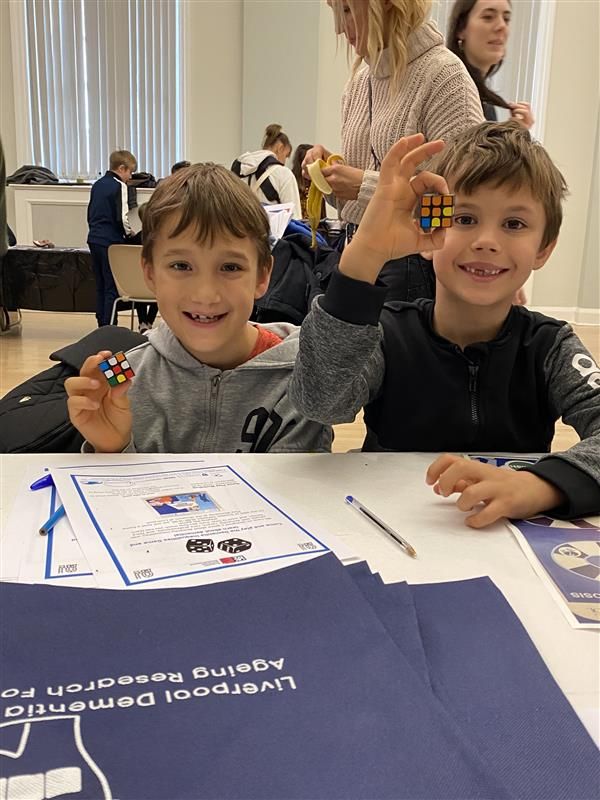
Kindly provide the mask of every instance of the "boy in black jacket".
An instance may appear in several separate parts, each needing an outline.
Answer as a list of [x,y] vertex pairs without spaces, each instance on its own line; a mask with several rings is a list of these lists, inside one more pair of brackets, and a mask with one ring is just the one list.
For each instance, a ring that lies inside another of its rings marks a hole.
[[[300,349],[291,390],[293,403],[309,418],[325,423],[348,422],[365,405],[365,450],[519,452],[549,452],[557,418],[574,426],[582,441],[565,452],[547,455],[535,465],[517,472],[446,454],[434,460],[426,479],[441,496],[459,493],[458,508],[472,512],[466,523],[478,529],[502,517],[530,517],[544,511],[565,518],[600,512],[600,370],[569,325],[511,304],[516,290],[548,259],[555,245],[562,218],[562,200],[567,189],[562,176],[542,147],[517,123],[484,123],[457,137],[445,150],[441,141],[424,144],[420,133],[397,142],[384,159],[377,190],[324,295],[316,300],[302,327]],[[430,252],[436,274],[436,299],[384,305],[386,288],[375,284],[384,262],[418,251]],[[444,193],[456,192],[453,227],[422,234],[412,218],[418,196],[430,191]],[[437,153],[430,172],[414,173],[419,163]]]
[[118,294],[108,260],[108,247],[112,244],[123,244],[133,233],[128,218],[128,207],[127,184],[137,166],[136,159],[129,151],[119,150],[110,154],[109,169],[104,176],[93,184],[87,214],[89,229],[87,241],[90,249],[96,284],[96,316],[99,327],[110,324],[113,304]]

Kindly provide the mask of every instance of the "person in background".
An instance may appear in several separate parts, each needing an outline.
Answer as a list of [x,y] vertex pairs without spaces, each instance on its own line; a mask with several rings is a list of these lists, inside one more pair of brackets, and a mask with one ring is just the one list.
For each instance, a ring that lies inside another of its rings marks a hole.
[[92,186],[87,214],[89,231],[87,240],[90,250],[96,283],[96,316],[98,327],[111,324],[112,308],[118,293],[112,274],[108,258],[108,247],[113,244],[124,244],[133,234],[128,217],[128,199],[127,182],[131,177],[137,166],[136,158],[128,150],[118,150],[110,154],[109,169],[102,178],[98,179]]
[[[0,138],[0,280],[2,277],[2,262],[9,246],[8,235],[9,228],[7,223],[6,204],[6,173],[3,146]],[[4,307],[0,304],[0,331],[4,331],[6,326],[4,322],[6,313]],[[0,290],[0,303],[3,299]]]
[[[139,333],[145,333],[151,330],[158,312],[158,307],[156,303],[144,303],[136,302],[135,307],[138,317]],[[143,227],[138,233],[131,237],[128,243],[139,245],[143,245]],[[138,206],[138,215],[142,226],[147,203]]]
[[447,47],[462,60],[474,81],[479,93],[485,118],[491,121],[497,121],[496,106],[509,110],[511,117],[527,129],[531,129],[535,120],[528,102],[507,102],[489,87],[488,81],[500,68],[506,53],[506,46],[510,30],[512,7],[510,0],[456,0],[451,11],[447,37]]
[[2,141],[0,138],[0,269],[2,259],[6,253],[9,245],[8,240],[8,230],[6,207],[6,176],[5,161]]
[[19,327],[21,323],[21,317],[19,309],[15,307],[9,308],[4,305],[6,301],[2,288],[3,283],[2,278],[2,262],[9,246],[13,247],[16,243],[16,239],[7,223],[6,204],[6,173],[4,153],[1,138],[0,140],[0,333],[6,333]]
[[173,174],[179,170],[191,166],[191,162],[190,162],[186,160],[182,160],[173,164],[171,170],[171,174]]
[[[336,33],[344,35],[357,56],[351,77],[342,96],[342,153],[347,164],[336,164],[324,169],[323,173],[333,190],[342,220],[347,222],[347,242],[358,225],[377,186],[381,161],[392,145],[403,136],[422,132],[428,140],[443,139],[447,142],[484,119],[477,90],[462,61],[445,47],[443,37],[429,17],[431,0],[327,0],[335,15]],[[408,301],[421,297],[433,297],[436,284],[430,263],[414,254],[384,268],[380,277],[388,287],[388,300]],[[307,152],[303,166],[330,156],[332,152],[319,143]]]
[[[308,195],[311,183],[310,179],[303,174],[302,165],[307,152],[314,146],[311,144],[301,144],[296,147],[293,158],[291,168],[297,182],[300,198],[301,205],[302,219],[307,219],[307,203]],[[326,212],[325,207],[325,202],[323,199],[322,206],[321,219],[325,216]]]
[[294,173],[284,165],[293,150],[289,138],[278,124],[270,124],[266,128],[261,150],[243,153],[233,163],[231,168],[234,173],[246,181],[261,203],[266,204],[293,203],[293,218],[302,219],[302,211],[299,190]]

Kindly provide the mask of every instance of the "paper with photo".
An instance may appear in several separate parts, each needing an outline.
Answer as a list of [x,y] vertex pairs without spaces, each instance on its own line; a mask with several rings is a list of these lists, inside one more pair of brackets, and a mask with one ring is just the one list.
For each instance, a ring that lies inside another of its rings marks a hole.
[[538,461],[542,454],[492,454],[475,453],[471,454],[465,454],[465,458],[478,461],[496,466],[509,468],[515,470],[519,470],[534,464]]
[[208,583],[257,574],[327,552],[330,548],[321,535],[316,535],[276,505],[231,465],[202,463],[180,465],[164,462],[151,465],[132,465],[109,467],[53,469],[52,473],[71,522],[99,586],[110,588],[156,586],[157,582],[181,585]]
[[527,520],[513,520],[508,524],[526,556],[573,627],[600,629],[600,518],[565,521],[541,516]]

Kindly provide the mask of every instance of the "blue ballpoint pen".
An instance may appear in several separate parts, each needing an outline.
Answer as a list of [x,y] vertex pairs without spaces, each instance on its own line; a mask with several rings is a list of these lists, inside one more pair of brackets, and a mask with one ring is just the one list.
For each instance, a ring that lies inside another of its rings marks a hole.
[[[53,529],[56,524],[65,514],[65,509],[61,504],[39,530],[40,535],[46,535]],[[54,482],[51,474],[49,472],[35,481],[30,485],[30,489],[33,491],[54,486]]]
[[416,559],[417,553],[413,546],[405,539],[371,511],[368,509],[354,497],[349,495],[344,500],[352,506],[382,530],[402,547],[408,555]]
[[47,535],[49,531],[53,529],[56,524],[66,513],[63,505],[60,505],[54,512],[50,517],[39,530],[40,535]]

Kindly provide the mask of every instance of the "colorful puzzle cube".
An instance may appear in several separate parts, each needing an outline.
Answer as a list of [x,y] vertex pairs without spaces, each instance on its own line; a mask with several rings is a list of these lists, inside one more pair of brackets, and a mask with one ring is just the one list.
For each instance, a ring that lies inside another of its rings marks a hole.
[[426,193],[421,198],[419,213],[419,224],[422,230],[428,232],[438,228],[448,228],[452,226],[452,220],[454,212],[454,195],[451,194],[443,195],[432,193]]
[[251,543],[245,540],[237,538],[232,538],[230,539],[224,540],[218,543],[218,548],[226,552],[233,554],[240,553],[252,547]]
[[133,378],[135,374],[123,352],[119,352],[100,363],[99,367],[110,386],[117,386]]

